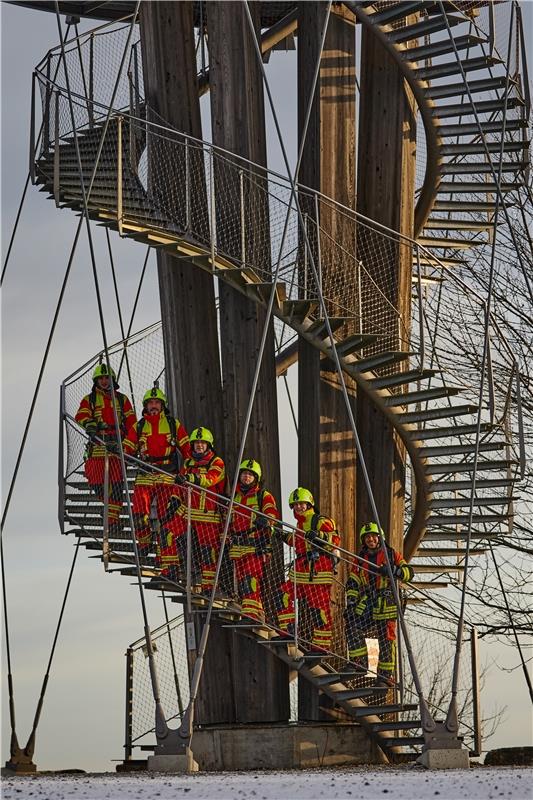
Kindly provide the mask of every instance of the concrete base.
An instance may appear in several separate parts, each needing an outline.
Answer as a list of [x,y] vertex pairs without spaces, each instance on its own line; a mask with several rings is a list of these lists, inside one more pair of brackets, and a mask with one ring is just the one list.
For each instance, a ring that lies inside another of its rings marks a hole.
[[192,751],[188,747],[185,754],[171,755],[157,755],[149,756],[147,762],[147,767],[148,771],[171,773],[189,773],[198,772],[199,768],[198,763],[194,760]]
[[458,749],[429,749],[424,752],[417,758],[417,762],[426,768],[435,770],[446,769],[469,769],[470,765],[469,752],[459,747]]
[[387,763],[381,750],[369,740],[365,732],[359,725],[351,723],[341,724],[314,723],[293,725],[280,723],[262,725],[220,726],[195,730],[192,741],[192,749],[202,771],[227,771],[304,769],[325,766],[344,766]]

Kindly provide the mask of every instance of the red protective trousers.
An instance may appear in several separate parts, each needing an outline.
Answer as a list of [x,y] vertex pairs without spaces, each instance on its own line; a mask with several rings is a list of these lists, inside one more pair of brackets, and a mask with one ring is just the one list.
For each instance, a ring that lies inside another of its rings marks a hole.
[[[108,479],[108,492],[109,496],[108,505],[108,518],[110,524],[118,521],[122,507],[122,496],[123,488],[121,462],[119,458],[115,455],[108,455],[109,470]],[[91,489],[95,494],[100,502],[104,503],[105,463],[105,456],[91,456],[85,461],[84,468],[85,474],[89,485]]]
[[265,560],[265,556],[260,556],[253,554],[247,554],[235,559],[234,558],[235,573],[243,614],[249,617],[260,620],[264,620],[264,609],[262,599],[262,582]]
[[[209,591],[213,588],[216,566],[220,550],[220,543],[223,526],[220,522],[193,521],[191,523],[192,530],[196,535],[200,553],[201,585],[202,591]],[[166,536],[166,540],[161,542],[161,564],[165,575],[165,568],[172,566],[178,567],[185,556],[186,546],[187,518],[178,514],[162,527],[162,541]]]
[[[312,640],[313,645],[327,649],[331,647],[332,631],[332,619],[330,606],[331,600],[331,584],[296,583],[296,592],[298,600],[305,600],[310,611],[313,625]],[[283,600],[283,609],[278,615],[279,624],[282,630],[286,630],[290,626],[294,626],[295,618],[294,585],[293,581],[286,581],[280,588]]]
[[147,483],[148,476],[143,476],[144,483],[135,485],[132,502],[132,511],[135,516],[137,544],[141,547],[151,546],[152,533],[150,527],[150,513],[154,497],[156,498],[156,512],[162,528],[166,525],[161,522],[165,516],[168,503],[171,496],[176,494],[176,486],[172,483],[163,483],[157,480]]

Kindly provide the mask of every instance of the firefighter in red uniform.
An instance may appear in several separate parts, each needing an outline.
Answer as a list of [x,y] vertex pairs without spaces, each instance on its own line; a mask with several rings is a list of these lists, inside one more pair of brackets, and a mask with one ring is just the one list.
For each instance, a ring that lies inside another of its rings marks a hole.
[[186,549],[186,537],[188,514],[187,500],[189,493],[185,484],[191,484],[191,525],[196,535],[200,553],[201,585],[203,593],[212,591],[223,526],[222,521],[221,506],[216,495],[223,495],[225,486],[225,466],[223,460],[214,453],[214,440],[211,431],[204,427],[194,429],[189,437],[191,450],[190,457],[185,460],[176,480],[181,486],[181,503],[177,504],[175,496],[170,499],[167,517],[176,509],[176,513],[167,525],[169,531],[165,545],[161,550],[162,574],[175,580]]
[[88,483],[100,501],[104,503],[105,459],[106,451],[108,455],[109,478],[108,485],[109,496],[108,505],[108,519],[111,533],[120,528],[120,514],[122,506],[123,479],[120,459],[117,454],[117,433],[113,408],[111,388],[111,381],[113,381],[116,414],[125,453],[130,452],[128,442],[129,434],[136,422],[135,413],[129,400],[123,393],[119,392],[115,372],[103,363],[96,365],[93,374],[93,389],[81,402],[75,418],[89,436],[89,441],[84,468]]
[[243,613],[249,617],[263,621],[265,616],[262,598],[262,582],[265,564],[271,556],[272,524],[280,518],[273,495],[261,487],[262,470],[259,462],[246,458],[240,465],[239,480],[234,502],[244,507],[237,507],[233,510],[230,528],[230,546],[229,555],[235,566],[235,575]]
[[375,522],[362,526],[360,533],[361,549],[353,561],[346,586],[347,606],[345,613],[348,653],[355,672],[366,674],[368,667],[368,654],[365,636],[377,634],[379,649],[379,656],[376,685],[385,687],[394,685],[394,675],[396,656],[396,624],[398,610],[391,587],[386,555],[387,551],[393,577],[407,583],[413,578],[413,569],[398,552],[385,543],[383,532]]
[[280,588],[277,608],[279,625],[285,633],[290,635],[294,632],[295,612],[294,582],[298,599],[305,600],[310,611],[313,626],[311,651],[326,652],[331,645],[332,631],[331,600],[331,591],[335,561],[335,553],[340,541],[334,520],[319,514],[315,506],[313,496],[309,490],[301,487],[290,493],[289,502],[298,524],[298,532],[283,533],[285,542],[294,547],[295,559],[290,569],[288,579]]
[[[140,557],[147,557],[152,543],[152,532],[150,526],[150,510],[155,497],[156,508],[160,526],[161,536],[166,536],[165,528],[167,508],[170,497],[176,493],[175,477],[179,469],[178,452],[184,460],[190,457],[190,448],[188,434],[180,420],[170,416],[165,393],[155,384],[143,397],[143,414],[139,422],[131,430],[128,439],[128,449],[134,452],[138,458],[154,466],[154,470],[140,470],[136,477],[132,503],[136,535]],[[157,551],[157,562],[161,561],[158,546]]]

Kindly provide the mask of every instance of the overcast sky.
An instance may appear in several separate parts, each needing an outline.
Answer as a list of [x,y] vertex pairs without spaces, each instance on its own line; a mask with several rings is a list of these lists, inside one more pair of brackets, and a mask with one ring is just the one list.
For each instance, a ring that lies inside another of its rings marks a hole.
[[[62,379],[102,348],[86,237],[82,233],[4,536],[11,640],[19,741],[26,744],[73,553],[73,539],[60,536],[57,521],[57,447],[59,387]],[[124,702],[124,651],[143,632],[137,591],[126,580],[104,574],[101,563],[81,551],[37,738],[36,761],[41,769],[76,767],[94,770],[112,769],[111,759],[122,758]],[[77,223],[74,213],[59,209],[34,187],[30,187],[9,265],[2,298],[2,475],[4,491],[8,486]],[[33,67],[59,39],[54,15],[1,4],[2,76],[2,246],[5,254],[28,169],[28,141],[31,75]],[[505,672],[517,663],[511,650],[481,648],[492,670],[484,697],[488,713],[495,703],[509,706],[505,721],[489,746],[528,745],[531,720],[525,687],[519,671]],[[295,149],[296,109],[294,55],[275,53],[268,69],[293,158]],[[129,316],[145,252],[144,247],[111,234],[125,317]],[[107,330],[110,343],[121,338],[111,287],[103,229],[93,227],[99,273],[104,289]],[[291,489],[296,480],[296,445],[281,381],[278,385],[282,423],[283,485]],[[136,330],[159,319],[155,259],[152,254]],[[2,685],[3,715],[3,762],[9,757],[5,670]],[[162,623],[161,604],[149,598],[149,614],[152,627]],[[284,172],[276,147],[272,145],[271,166]]]

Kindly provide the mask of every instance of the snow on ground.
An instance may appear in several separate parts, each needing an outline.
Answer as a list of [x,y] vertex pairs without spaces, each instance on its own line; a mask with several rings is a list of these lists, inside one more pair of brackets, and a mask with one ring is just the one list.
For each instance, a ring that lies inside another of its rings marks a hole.
[[120,798],[151,800],[248,800],[316,800],[323,798],[330,800],[373,800],[376,798],[396,800],[485,800],[502,797],[517,800],[530,800],[533,796],[533,768],[493,768],[477,767],[467,770],[431,772],[418,768],[373,768],[364,768],[252,773],[200,773],[193,775],[168,775],[149,773],[119,774],[42,775],[4,778],[2,782],[2,800],[89,800],[102,800]]

